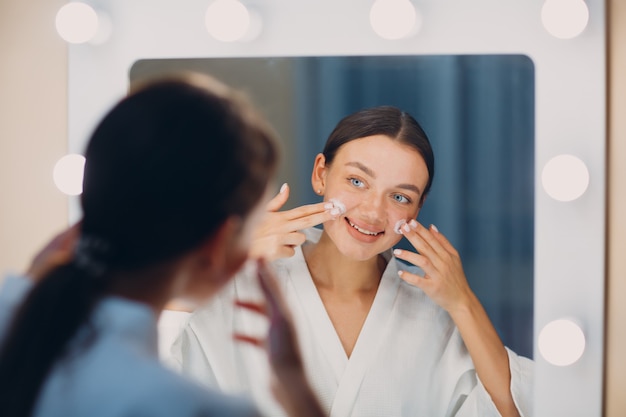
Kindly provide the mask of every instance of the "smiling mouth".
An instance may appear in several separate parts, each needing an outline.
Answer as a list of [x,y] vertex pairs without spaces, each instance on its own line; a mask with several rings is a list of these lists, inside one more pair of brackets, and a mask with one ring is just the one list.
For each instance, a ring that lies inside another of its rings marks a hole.
[[358,226],[354,224],[347,218],[346,219],[346,220],[352,228],[353,228],[363,234],[371,236],[377,236],[383,233],[384,233],[384,231],[378,232],[374,232],[363,229]]

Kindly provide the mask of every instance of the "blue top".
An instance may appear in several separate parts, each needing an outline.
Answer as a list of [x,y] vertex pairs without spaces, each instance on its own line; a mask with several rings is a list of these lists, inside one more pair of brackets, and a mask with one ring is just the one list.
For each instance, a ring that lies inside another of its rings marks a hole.
[[[157,353],[157,318],[148,305],[117,297],[108,297],[98,304],[91,321],[99,336],[88,344],[80,343],[84,331],[80,331],[69,347],[74,352],[58,362],[44,384],[34,411],[33,417],[85,417],[148,416],[152,417],[171,416],[181,417],[192,416],[258,416],[250,402],[243,399],[208,390],[167,369],[160,363]],[[22,277],[9,276],[0,292],[0,342],[4,339],[8,322],[15,308],[28,292],[31,283]]]

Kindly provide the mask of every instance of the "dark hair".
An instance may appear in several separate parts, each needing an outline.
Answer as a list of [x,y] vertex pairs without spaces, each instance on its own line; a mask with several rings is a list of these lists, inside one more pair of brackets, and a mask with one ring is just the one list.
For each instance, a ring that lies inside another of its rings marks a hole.
[[42,386],[54,363],[68,353],[68,345],[80,327],[87,325],[95,304],[109,292],[115,276],[132,277],[134,274],[115,274],[121,271],[137,271],[175,259],[204,243],[230,215],[245,217],[260,200],[276,167],[278,150],[273,134],[263,120],[256,115],[247,101],[216,81],[205,77],[192,75],[154,81],[132,92],[109,112],[95,129],[87,148],[82,201],[83,217],[80,237],[73,262],[56,269],[34,286],[16,313],[0,352],[0,414],[4,417],[22,417],[31,414]]
[[326,164],[330,165],[341,146],[353,140],[376,135],[384,135],[414,148],[424,158],[429,176],[428,181],[420,199],[420,207],[431,187],[434,175],[434,155],[428,137],[418,122],[409,114],[393,106],[379,106],[358,111],[343,118],[328,137],[323,152]]

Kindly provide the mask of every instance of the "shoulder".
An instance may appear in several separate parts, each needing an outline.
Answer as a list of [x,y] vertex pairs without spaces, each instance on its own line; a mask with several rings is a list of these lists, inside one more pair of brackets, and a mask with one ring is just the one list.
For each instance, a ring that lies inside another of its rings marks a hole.
[[201,386],[181,376],[164,369],[165,374],[146,385],[130,406],[131,415],[138,416],[144,415],[153,417],[178,416],[182,417],[193,416],[220,416],[247,417],[256,415],[254,407],[250,401],[243,398],[224,394]]

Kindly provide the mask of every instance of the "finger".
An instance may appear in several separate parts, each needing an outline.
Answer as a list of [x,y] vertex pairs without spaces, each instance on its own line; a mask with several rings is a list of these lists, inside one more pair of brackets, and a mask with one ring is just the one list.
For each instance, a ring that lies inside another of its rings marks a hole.
[[306,240],[306,235],[302,232],[293,232],[280,236],[280,243],[284,246],[289,246],[293,247],[302,245]]
[[253,302],[249,302],[240,300],[235,300],[234,304],[237,306],[256,313],[267,316],[268,312],[266,306],[262,304]]
[[306,237],[303,232],[292,232],[279,235],[274,235],[255,240],[251,246],[249,256],[253,259],[264,258],[267,260],[271,261],[282,258],[287,258],[293,256],[295,253],[295,247],[305,243]]
[[238,333],[234,333],[233,335],[233,339],[237,341],[253,345],[254,346],[261,348],[265,348],[266,346],[266,340],[254,337],[253,337]]
[[435,237],[448,252],[452,254],[457,254],[457,250],[456,249],[449,241],[437,228],[434,224],[431,224],[430,229]]
[[284,302],[276,279],[265,260],[261,258],[257,260],[257,273],[261,289],[265,296],[268,302],[267,306],[269,315],[273,317],[279,312],[279,316],[283,311]]
[[328,221],[332,220],[337,217],[328,210],[324,210],[326,211],[319,212],[295,219],[290,221],[288,225],[291,230],[301,230],[319,225]]
[[424,276],[425,277],[403,270],[399,270],[398,273],[399,277],[409,284],[417,287],[423,290],[428,294],[429,292],[428,290],[432,283],[432,281]]
[[437,263],[440,258],[447,252],[445,250],[438,240],[434,237],[432,232],[427,229],[420,223],[413,219],[406,225],[402,227],[402,233],[416,249],[421,254],[430,258],[433,262]]
[[277,211],[285,204],[289,197],[290,191],[288,184],[284,183],[281,187],[278,194],[269,201],[266,206],[266,210],[273,212]]
[[438,275],[437,272],[438,272],[435,266],[428,257],[420,254],[405,250],[399,249],[394,249],[394,255],[399,259],[403,260],[421,268],[424,272],[426,276],[430,277],[434,277]]
[[326,202],[319,202],[321,203],[310,204],[297,207],[290,210],[287,210],[280,213],[288,220],[293,220],[298,219],[316,214],[323,213],[330,210],[332,207],[332,203]]

